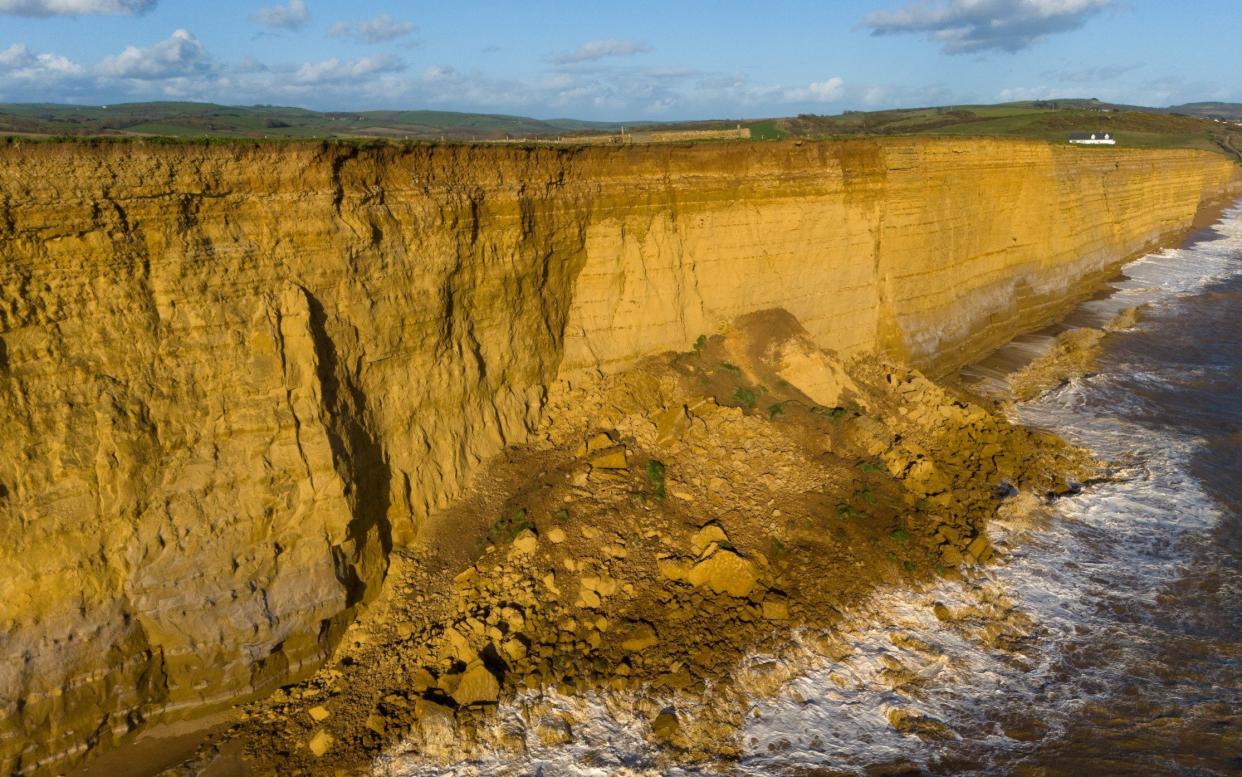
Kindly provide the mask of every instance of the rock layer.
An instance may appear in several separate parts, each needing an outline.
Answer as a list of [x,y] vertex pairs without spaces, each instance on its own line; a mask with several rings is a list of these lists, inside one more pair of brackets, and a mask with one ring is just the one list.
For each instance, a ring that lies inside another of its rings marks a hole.
[[1222,157],[1191,151],[1083,150],[1019,141],[902,139],[824,143],[570,149],[28,144],[0,147],[0,555],[0,704],[0,768],[27,772],[60,763],[158,716],[193,714],[284,681],[326,656],[358,603],[373,595],[383,576],[387,549],[414,536],[421,518],[449,503],[481,461],[534,428],[549,384],[590,370],[618,368],[645,354],[683,347],[741,313],[782,306],[800,318],[817,343],[848,356],[879,349],[922,365],[957,363],[1042,319],[1092,276],[1190,222],[1202,200],[1227,188],[1233,169]]

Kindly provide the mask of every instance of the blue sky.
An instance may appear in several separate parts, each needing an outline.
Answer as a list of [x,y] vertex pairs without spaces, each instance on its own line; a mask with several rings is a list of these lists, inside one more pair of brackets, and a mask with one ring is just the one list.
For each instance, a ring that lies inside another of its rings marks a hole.
[[293,105],[318,109],[423,108],[598,119],[664,119],[752,117],[918,105],[1092,96],[1111,101],[1161,105],[1197,100],[1242,100],[1242,0],[921,0],[736,2],[732,0],[588,1],[340,2],[333,0],[0,0],[0,101],[99,103],[160,99]]

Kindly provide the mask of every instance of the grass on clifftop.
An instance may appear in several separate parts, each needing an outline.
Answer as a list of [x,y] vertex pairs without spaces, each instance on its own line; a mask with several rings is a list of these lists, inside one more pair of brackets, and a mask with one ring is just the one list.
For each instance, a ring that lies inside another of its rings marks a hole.
[[[319,112],[279,106],[233,106],[173,102],[91,106],[40,104],[0,104],[0,138],[51,141],[140,141],[160,143],[236,143],[306,141],[364,145],[390,143],[511,143],[521,146],[559,144],[559,137],[615,139],[623,124],[562,119],[539,120],[520,116],[434,111]],[[795,137],[812,139],[914,135],[1018,137],[1064,143],[1072,131],[1110,131],[1124,148],[1193,148],[1226,154],[1242,160],[1242,125],[1231,118],[1220,119],[1131,106],[1116,106],[1085,100],[932,107],[746,120],[712,120],[661,124],[625,122],[627,130],[681,132],[730,130],[739,125],[750,129],[750,141],[705,137],[701,139],[678,139],[677,144],[759,142]]]

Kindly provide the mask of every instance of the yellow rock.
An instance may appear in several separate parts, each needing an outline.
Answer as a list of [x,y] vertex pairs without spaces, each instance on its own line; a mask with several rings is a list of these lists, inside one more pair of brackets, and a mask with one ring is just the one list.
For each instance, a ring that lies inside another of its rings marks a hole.
[[547,532],[546,536],[549,541],[554,544],[559,544],[564,542],[567,538],[565,531],[559,527],[554,527]]
[[675,559],[660,559],[656,561],[658,570],[664,578],[674,581],[682,581],[686,580],[690,570],[690,566],[685,562]]
[[980,533],[967,547],[966,552],[977,562],[986,562],[992,554],[992,548],[989,542],[985,536]]
[[625,448],[617,448],[594,455],[591,460],[591,465],[594,470],[623,470],[628,468],[626,453]]
[[498,680],[486,667],[480,660],[468,665],[463,673],[455,678],[452,689],[448,692],[454,702],[460,706],[467,706],[488,703],[494,703],[498,700],[500,688]]
[[386,718],[376,714],[371,714],[366,719],[364,723],[365,727],[378,734],[383,735],[387,732]]
[[321,722],[331,716],[330,710],[323,706],[316,706],[309,709],[308,712],[309,716],[316,722]]
[[686,575],[686,581],[697,587],[705,585],[717,592],[740,598],[745,597],[753,590],[757,582],[757,575],[752,562],[729,550],[720,549],[706,559],[695,564]]
[[308,746],[312,754],[316,757],[321,757],[328,752],[334,743],[334,739],[331,734],[323,730],[319,730],[308,740]]
[[788,602],[782,598],[773,598],[769,597],[764,599],[762,606],[763,617],[770,620],[785,620],[789,618]]
[[779,367],[776,374],[805,394],[818,404],[828,408],[840,406],[848,400],[866,409],[862,391],[846,372],[840,361],[817,346],[807,338],[799,336],[791,338],[782,343],[776,357]]
[[533,554],[537,550],[538,544],[538,539],[532,530],[528,529],[524,529],[515,537],[511,545],[511,555],[522,556],[528,556]]
[[474,662],[479,656],[470,644],[468,639],[456,628],[449,628],[445,630],[441,646],[440,655],[447,658],[465,663]]
[[720,525],[715,523],[709,523],[698,530],[691,540],[691,550],[694,556],[702,555],[712,543],[725,543],[729,541],[726,533]]
[[592,453],[612,447],[615,444],[613,440],[608,434],[601,433],[595,435],[588,439],[586,447],[587,451]]
[[528,649],[526,643],[520,639],[514,638],[510,638],[503,643],[503,649],[510,659],[515,660],[521,660],[527,655]]
[[645,650],[657,644],[658,638],[652,626],[644,622],[631,627],[626,633],[620,645],[625,651],[635,652]]
[[667,447],[681,440],[691,427],[691,417],[684,406],[669,408],[655,415],[656,433],[656,441],[658,445]]

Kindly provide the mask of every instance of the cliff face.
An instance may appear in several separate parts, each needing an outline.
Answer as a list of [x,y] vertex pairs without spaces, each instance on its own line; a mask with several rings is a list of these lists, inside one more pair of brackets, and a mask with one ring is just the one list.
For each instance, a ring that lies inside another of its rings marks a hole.
[[0,768],[30,769],[66,759],[150,717],[193,713],[284,681],[329,652],[354,609],[381,583],[387,548],[411,538],[421,517],[449,502],[478,463],[532,428],[550,382],[688,344],[740,313],[781,306],[800,318],[819,343],[850,356],[879,348],[925,365],[952,366],[1031,325],[1081,289],[1081,281],[1189,223],[1203,198],[1225,190],[1233,167],[1221,157],[1195,152],[1063,148],[1025,141],[906,140],[585,149],[236,147],[25,145],[0,148],[0,589]]

